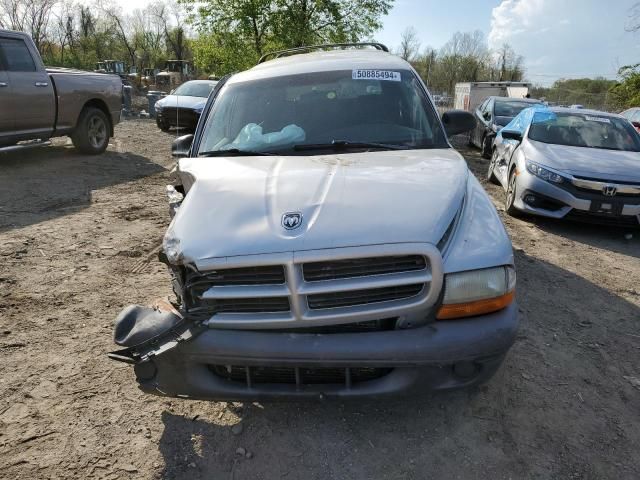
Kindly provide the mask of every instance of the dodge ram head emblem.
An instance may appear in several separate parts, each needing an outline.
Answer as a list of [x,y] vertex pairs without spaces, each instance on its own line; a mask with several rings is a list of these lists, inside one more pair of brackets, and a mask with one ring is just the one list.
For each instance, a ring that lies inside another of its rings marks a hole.
[[602,191],[605,196],[609,196],[611,197],[616,195],[617,191],[617,187],[613,185],[605,185],[602,189]]
[[282,219],[282,226],[287,230],[292,230],[298,228],[302,223],[303,218],[301,212],[288,212],[283,214]]

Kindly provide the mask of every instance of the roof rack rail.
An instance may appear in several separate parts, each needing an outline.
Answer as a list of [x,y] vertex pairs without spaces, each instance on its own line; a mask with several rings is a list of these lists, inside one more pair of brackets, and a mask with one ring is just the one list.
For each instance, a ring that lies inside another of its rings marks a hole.
[[270,56],[274,59],[279,58],[283,56],[316,50],[341,48],[356,47],[364,47],[369,46],[384,52],[390,52],[387,46],[381,43],[375,42],[362,42],[358,43],[343,43],[325,44],[305,46],[298,47],[277,51],[269,52],[261,56],[257,64],[264,63]]

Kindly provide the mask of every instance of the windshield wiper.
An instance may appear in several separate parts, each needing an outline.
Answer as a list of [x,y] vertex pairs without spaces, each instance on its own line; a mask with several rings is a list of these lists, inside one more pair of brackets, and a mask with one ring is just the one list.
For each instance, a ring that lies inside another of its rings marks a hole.
[[218,150],[201,152],[197,155],[200,157],[206,157],[229,156],[269,156],[274,155],[273,153],[245,150],[234,148],[230,148],[232,149]]
[[342,140],[335,140],[330,143],[320,144],[302,144],[296,145],[292,148],[296,151],[325,150],[329,150],[333,149],[338,150],[344,150],[352,148],[373,148],[389,150],[405,150],[411,147],[406,146],[390,144],[366,142],[353,142]]

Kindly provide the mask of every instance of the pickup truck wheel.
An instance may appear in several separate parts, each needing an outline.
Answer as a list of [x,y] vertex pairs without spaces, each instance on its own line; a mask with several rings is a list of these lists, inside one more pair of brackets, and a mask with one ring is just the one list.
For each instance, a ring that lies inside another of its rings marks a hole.
[[71,137],[73,144],[80,152],[93,155],[101,153],[105,151],[108,145],[110,136],[109,133],[109,121],[106,115],[98,108],[86,108],[82,111],[76,128]]
[[517,180],[516,170],[517,169],[513,168],[509,176],[508,185],[505,198],[505,212],[511,216],[516,217],[520,216],[521,212],[514,206],[515,198],[516,198]]

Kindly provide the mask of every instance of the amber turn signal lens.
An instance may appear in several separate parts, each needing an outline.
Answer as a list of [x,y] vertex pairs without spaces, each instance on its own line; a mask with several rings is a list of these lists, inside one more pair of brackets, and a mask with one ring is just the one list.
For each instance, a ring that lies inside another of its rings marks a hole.
[[440,320],[462,318],[490,313],[501,310],[511,304],[514,298],[514,290],[501,296],[493,298],[474,301],[466,303],[453,304],[443,305],[438,311],[436,318]]

